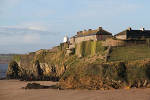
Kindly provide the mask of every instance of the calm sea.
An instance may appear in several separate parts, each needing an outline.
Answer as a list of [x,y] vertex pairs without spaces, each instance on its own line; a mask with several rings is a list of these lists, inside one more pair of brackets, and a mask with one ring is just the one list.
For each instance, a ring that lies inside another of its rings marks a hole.
[[8,66],[8,64],[0,64],[0,78],[2,78],[6,77],[6,73]]

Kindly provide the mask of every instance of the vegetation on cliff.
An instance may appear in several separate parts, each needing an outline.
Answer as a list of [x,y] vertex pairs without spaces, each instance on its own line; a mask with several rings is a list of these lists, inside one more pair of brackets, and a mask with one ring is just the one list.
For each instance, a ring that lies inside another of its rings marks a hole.
[[[150,61],[149,52],[149,48],[145,46],[143,47],[139,46],[119,47],[116,48],[104,47],[101,45],[101,41],[86,41],[75,45],[75,49],[71,56],[66,55],[67,51],[66,52],[66,48],[68,48],[68,44],[61,44],[61,45],[49,50],[41,50],[24,55],[20,55],[14,56],[12,63],[10,63],[7,73],[8,78],[16,78],[16,77],[23,80],[51,80],[58,81],[59,79],[59,85],[61,88],[70,89],[82,88],[91,89],[115,89],[127,87],[149,87],[150,79]],[[138,56],[139,57],[144,57],[142,58],[146,60],[139,60]],[[131,60],[131,55],[132,55],[136,58]],[[108,62],[106,62],[105,58],[108,58]],[[114,57],[116,57],[115,59],[114,61]]]
[[85,66],[71,67],[73,68],[68,69],[61,79],[60,82],[60,87],[68,89],[68,88],[77,89],[75,88],[82,89],[86,88],[89,89],[99,89],[103,90],[108,89],[114,89],[123,88],[130,87],[128,88],[137,87],[135,88],[144,87],[149,87],[150,85],[150,60],[143,60],[143,61],[125,62],[104,63],[100,64],[89,64]]

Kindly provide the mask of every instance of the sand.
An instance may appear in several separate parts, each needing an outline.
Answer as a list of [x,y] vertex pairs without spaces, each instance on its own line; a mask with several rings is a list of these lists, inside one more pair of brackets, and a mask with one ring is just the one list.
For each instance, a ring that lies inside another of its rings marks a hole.
[[[16,80],[0,80],[0,100],[150,100],[150,90],[149,88],[145,89],[134,89],[126,90],[122,89],[116,90],[107,90],[103,91],[97,90],[66,90],[48,89],[41,89],[35,90],[37,89],[30,90],[26,90],[21,88],[27,85],[26,84],[29,82],[23,82]],[[54,82],[45,81],[43,82],[36,82],[39,83],[42,85],[52,85],[57,84]]]

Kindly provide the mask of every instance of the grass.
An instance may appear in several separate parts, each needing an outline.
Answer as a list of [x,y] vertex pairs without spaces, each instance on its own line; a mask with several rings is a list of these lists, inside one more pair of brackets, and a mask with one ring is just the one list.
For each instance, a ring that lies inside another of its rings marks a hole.
[[[67,44],[61,44],[61,46],[57,47],[57,51],[42,50],[39,52],[34,53],[36,54],[23,55],[17,56],[14,58],[17,63],[21,61],[21,68],[23,69],[19,69],[20,73],[22,73],[18,75],[26,75],[30,76],[30,75],[35,73],[33,65],[35,65],[35,61],[39,61],[39,65],[43,63],[47,64],[49,69],[56,69],[56,72],[49,72],[49,74],[44,74],[49,76],[44,77],[58,77],[62,80],[59,81],[66,82],[63,84],[68,84],[68,87],[74,88],[78,87],[79,88],[94,88],[98,89],[102,87],[101,83],[110,87],[114,87],[116,86],[111,86],[114,80],[117,81],[115,84],[119,84],[118,81],[130,83],[130,81],[133,85],[138,80],[146,80],[150,81],[150,62],[145,60],[141,61],[129,61],[132,60],[136,60],[146,58],[150,58],[150,48],[146,46],[143,45],[133,46],[122,47],[112,48],[112,52],[111,52],[109,61],[118,61],[116,62],[110,62],[104,63],[102,58],[103,58],[102,54],[105,54],[107,47],[102,47],[101,45],[101,41],[87,41],[79,44],[76,44],[75,49],[76,54],[74,55],[66,56],[65,57]],[[77,54],[82,55],[81,59],[77,57]],[[41,69],[44,71],[46,70]],[[20,68],[19,65],[18,68]],[[115,85],[118,86],[120,85]]]
[[110,55],[109,61],[125,61],[136,60],[140,60],[148,58],[150,58],[150,48],[148,46],[144,45],[135,45],[137,46],[132,46],[120,47],[116,47],[112,48],[112,51]]
[[[118,88],[126,86],[133,87],[144,87],[144,83],[147,81],[148,82],[150,82],[150,64],[149,60],[144,61],[140,60],[140,61],[122,62],[107,63],[99,64],[82,64],[82,65],[78,63],[78,66],[73,66],[71,67],[65,72],[63,77],[61,77],[60,84],[66,88],[95,88],[95,86],[99,88],[107,86],[114,88]],[[100,83],[101,82],[103,83],[102,87]],[[147,84],[146,82],[145,86]]]
[[79,56],[81,55],[82,57],[93,56],[98,53],[103,54],[106,49],[106,47],[103,47],[101,43],[101,41],[83,41],[82,43],[78,44],[76,44],[75,49],[76,54],[75,52],[75,54]]

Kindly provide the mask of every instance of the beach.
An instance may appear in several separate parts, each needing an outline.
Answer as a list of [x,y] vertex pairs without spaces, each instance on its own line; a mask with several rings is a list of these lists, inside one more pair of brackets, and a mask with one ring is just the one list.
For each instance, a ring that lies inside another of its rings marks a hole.
[[[36,89],[26,90],[21,88],[24,87],[25,87],[28,82],[21,81],[15,80],[0,80],[0,100],[150,100],[150,90],[149,88],[143,89],[131,89],[127,90],[123,89],[113,90],[107,90],[103,91],[97,90],[67,90],[49,89]],[[39,82],[33,81],[42,85],[55,85],[56,83],[57,82],[45,81],[37,81]]]

